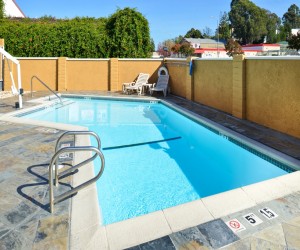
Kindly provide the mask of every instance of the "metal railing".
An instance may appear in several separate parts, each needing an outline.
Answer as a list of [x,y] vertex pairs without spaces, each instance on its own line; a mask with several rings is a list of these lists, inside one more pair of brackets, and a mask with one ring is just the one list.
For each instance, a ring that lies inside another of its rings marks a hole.
[[31,97],[33,97],[33,79],[35,78],[44,86],[59,99],[61,104],[63,104],[61,97],[56,93],[45,83],[39,78],[38,77],[34,75],[33,77],[32,75],[31,82]]
[[[49,188],[50,186],[49,198],[50,212],[53,213],[54,211],[54,204],[66,198],[97,181],[101,176],[104,170],[105,164],[105,160],[103,155],[100,150],[101,146],[101,141],[97,134],[91,131],[67,131],[61,135],[57,141],[55,149],[55,153],[52,158],[49,167]],[[101,161],[101,166],[96,176],[91,179],[68,191],[54,198],[54,194],[53,190],[54,186],[58,186],[58,179],[59,177],[74,171],[90,162],[94,160],[98,155]],[[60,155],[70,152],[79,152],[77,151],[92,152],[96,153],[91,157],[64,171],[59,174],[58,171],[58,159]],[[91,135],[95,137],[98,143],[98,147],[90,146],[83,146],[65,147],[58,149],[60,141],[67,135],[74,135],[74,139],[76,135]],[[54,179],[53,176],[53,171],[54,173]]]
[[[96,139],[97,143],[97,147],[100,152],[101,146],[101,142],[99,137],[95,132],[91,131],[65,131],[58,139],[55,148],[55,154],[59,149],[59,144],[65,136],[74,135],[74,144],[75,142],[76,135],[90,135],[94,137]],[[55,163],[55,164],[57,167],[55,169],[55,186],[57,186],[59,176],[62,176],[66,174],[74,171],[84,165],[94,160],[97,156],[96,152],[92,157],[81,162],[71,168],[64,171],[59,174],[58,173],[58,157],[57,159]]]

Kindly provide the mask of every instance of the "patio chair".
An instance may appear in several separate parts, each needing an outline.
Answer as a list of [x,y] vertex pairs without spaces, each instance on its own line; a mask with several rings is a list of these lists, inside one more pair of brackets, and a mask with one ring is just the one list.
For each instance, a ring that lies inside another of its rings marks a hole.
[[122,88],[124,93],[128,94],[133,92],[135,91],[139,94],[141,94],[143,85],[148,83],[148,80],[150,75],[147,73],[140,73],[136,80],[130,83],[123,83]]
[[166,97],[168,89],[168,87],[169,75],[160,75],[158,79],[157,84],[156,82],[153,86],[155,87],[150,88],[150,94],[152,95],[154,91],[162,91],[164,95],[164,97]]

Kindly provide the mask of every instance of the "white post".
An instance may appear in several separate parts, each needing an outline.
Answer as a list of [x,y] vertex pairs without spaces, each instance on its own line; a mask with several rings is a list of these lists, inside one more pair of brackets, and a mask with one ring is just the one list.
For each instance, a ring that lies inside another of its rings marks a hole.
[[17,66],[18,82],[19,102],[19,108],[22,108],[23,107],[22,100],[22,94],[24,93],[21,93],[22,86],[21,79],[21,72],[20,63],[18,62]]
[[[0,53],[8,59],[10,60],[17,65],[18,82],[18,86],[19,104],[19,108],[22,108],[22,94],[20,92],[22,87],[21,78],[21,74],[20,63],[16,58],[12,56],[2,48],[0,46]],[[15,85],[14,83],[13,76],[11,71],[10,69],[10,73],[12,80],[13,86]],[[9,67],[9,64],[8,65]]]

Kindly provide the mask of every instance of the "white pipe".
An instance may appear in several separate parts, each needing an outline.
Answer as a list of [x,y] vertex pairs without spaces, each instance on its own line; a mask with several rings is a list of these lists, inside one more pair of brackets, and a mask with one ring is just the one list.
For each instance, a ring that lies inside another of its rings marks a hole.
[[19,61],[15,58],[12,56],[2,48],[0,46],[0,53],[2,54],[7,58],[13,62],[18,65],[19,63]]
[[21,78],[21,72],[20,63],[16,58],[12,56],[2,48],[0,46],[0,53],[3,54],[6,58],[10,60],[17,65],[17,74],[18,86],[18,90],[16,90],[15,83],[14,81],[12,72],[9,65],[9,62],[7,61],[10,72],[10,75],[12,83],[11,90],[12,88],[12,93],[16,95],[17,93],[19,96],[19,108],[21,108],[23,107],[22,100],[22,95],[21,91],[22,87]]
[[22,89],[21,74],[21,69],[20,64],[17,64],[17,72],[18,76],[17,74],[18,81],[19,97],[19,108],[21,109],[23,107],[22,100],[22,94],[24,93],[20,93],[21,89]]

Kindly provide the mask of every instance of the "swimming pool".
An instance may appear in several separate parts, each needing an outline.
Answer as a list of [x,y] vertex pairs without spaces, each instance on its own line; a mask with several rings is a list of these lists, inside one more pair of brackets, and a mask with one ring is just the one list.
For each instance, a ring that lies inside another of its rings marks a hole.
[[196,122],[160,103],[151,101],[137,102],[89,99],[89,100],[72,98],[68,105],[60,108],[55,106],[25,115],[27,118],[48,121],[81,125],[86,126],[100,135],[102,143],[102,148],[106,161],[106,170],[97,184],[99,198],[104,224],[108,224],[188,202],[197,199],[289,173],[291,169],[279,162],[270,158],[227,136],[222,135],[216,130],[206,126],[201,126]]

